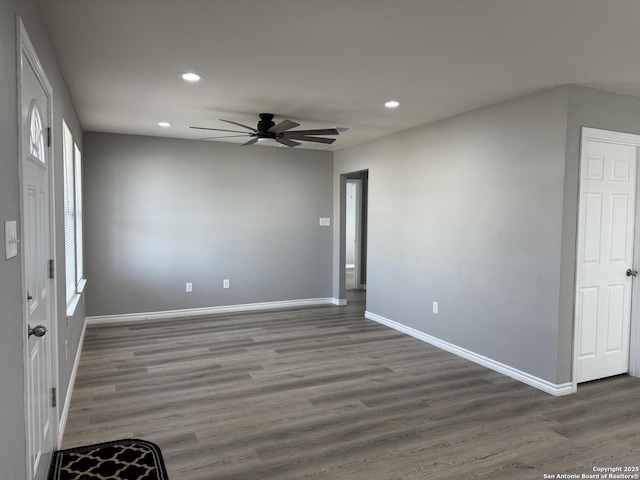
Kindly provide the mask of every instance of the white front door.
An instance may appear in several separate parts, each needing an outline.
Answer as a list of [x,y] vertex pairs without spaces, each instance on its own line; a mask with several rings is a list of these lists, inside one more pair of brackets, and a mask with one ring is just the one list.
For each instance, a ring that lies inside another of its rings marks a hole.
[[53,280],[49,278],[49,261],[52,257],[51,222],[50,172],[52,167],[51,149],[48,143],[47,135],[51,117],[51,88],[21,23],[20,88],[22,195],[22,251],[24,262],[25,337],[27,342],[25,363],[27,427],[28,480],[46,479],[55,437],[55,417],[52,401],[53,375],[53,345],[52,324]]
[[578,383],[629,372],[629,348],[633,271],[633,252],[634,240],[637,160],[640,137],[584,128],[581,155],[580,194],[577,255],[576,316],[576,377]]

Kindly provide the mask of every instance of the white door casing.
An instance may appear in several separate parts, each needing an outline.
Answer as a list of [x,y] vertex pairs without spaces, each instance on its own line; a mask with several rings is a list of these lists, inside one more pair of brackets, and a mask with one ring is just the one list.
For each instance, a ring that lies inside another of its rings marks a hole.
[[[29,480],[44,480],[47,475],[51,456],[57,437],[57,415],[52,403],[52,390],[57,372],[55,349],[55,325],[53,321],[55,308],[55,284],[49,273],[49,261],[54,258],[52,195],[53,164],[48,132],[52,117],[52,89],[22,23],[18,20],[19,113],[21,190],[22,198],[21,212],[22,238],[21,246],[23,270],[25,357],[25,404],[27,423],[27,472]],[[29,328],[42,327],[47,330],[44,336],[30,335]]]
[[640,136],[583,128],[581,153],[576,285],[576,324],[574,345],[575,359],[574,381],[578,383],[629,372],[630,331],[633,277],[627,275],[627,269],[634,270],[635,209],[638,147],[640,143]]

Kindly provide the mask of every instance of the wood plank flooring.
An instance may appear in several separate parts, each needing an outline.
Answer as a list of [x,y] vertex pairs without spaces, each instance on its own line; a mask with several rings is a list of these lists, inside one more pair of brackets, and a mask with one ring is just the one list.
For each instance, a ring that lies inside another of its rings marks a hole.
[[449,480],[453,479],[514,480],[543,479],[545,474],[594,474],[593,467],[640,467],[640,379],[622,376],[581,385],[577,395],[557,398],[363,318],[364,296],[352,291],[349,305],[265,311],[105,326],[88,326],[62,448],[137,436],[155,442],[162,448],[171,480],[282,480],[286,479]]

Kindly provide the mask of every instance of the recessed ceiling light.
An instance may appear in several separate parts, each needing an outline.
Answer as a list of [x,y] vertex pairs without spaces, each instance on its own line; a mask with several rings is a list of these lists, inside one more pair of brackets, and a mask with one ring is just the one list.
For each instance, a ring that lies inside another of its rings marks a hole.
[[384,105],[386,108],[390,108],[391,109],[399,107],[401,104],[401,102],[396,100],[389,100],[391,101],[387,101]]
[[167,128],[172,126],[173,124],[169,122],[158,122],[158,125],[161,127]]
[[201,80],[203,76],[194,72],[186,72],[182,74],[181,73],[181,78],[186,81],[191,82],[197,82]]

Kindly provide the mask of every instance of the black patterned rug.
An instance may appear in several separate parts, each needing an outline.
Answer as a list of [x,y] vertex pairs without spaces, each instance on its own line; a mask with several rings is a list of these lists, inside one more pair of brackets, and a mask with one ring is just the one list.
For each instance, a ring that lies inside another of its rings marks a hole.
[[49,480],[168,480],[161,452],[158,446],[148,441],[136,439],[126,439],[54,452],[49,475]]

